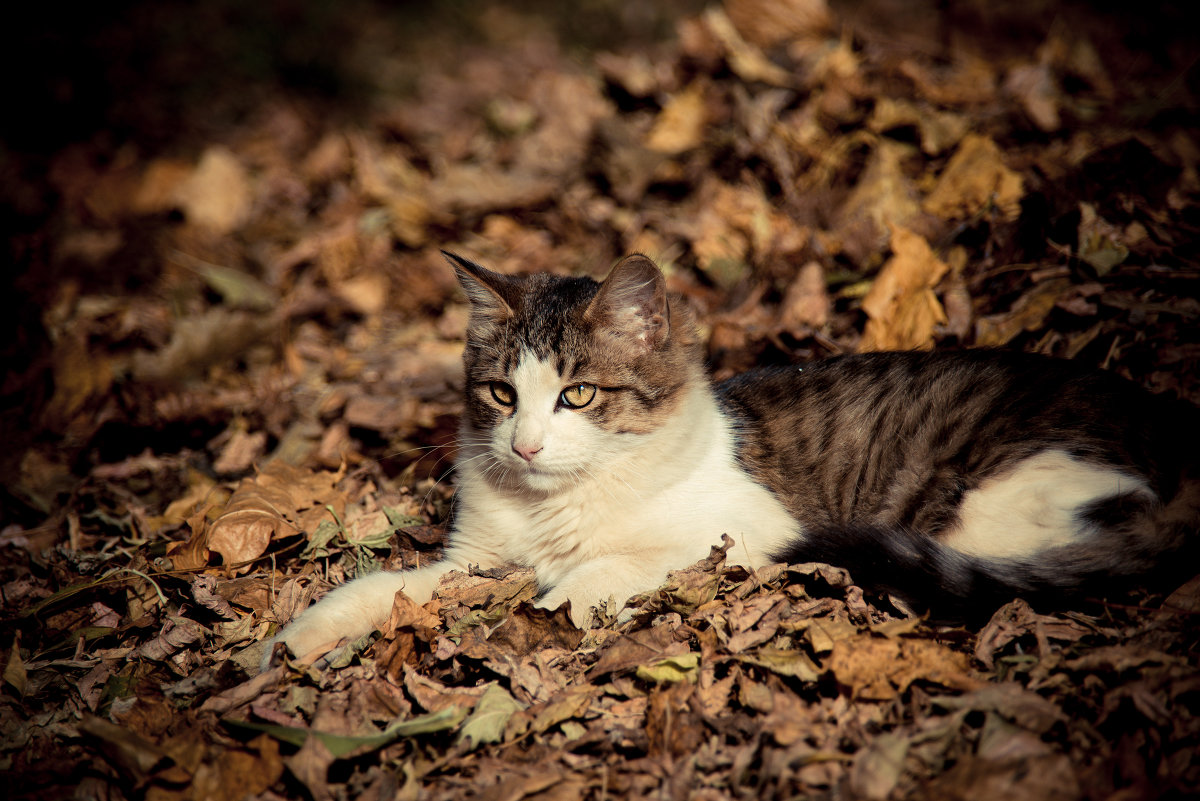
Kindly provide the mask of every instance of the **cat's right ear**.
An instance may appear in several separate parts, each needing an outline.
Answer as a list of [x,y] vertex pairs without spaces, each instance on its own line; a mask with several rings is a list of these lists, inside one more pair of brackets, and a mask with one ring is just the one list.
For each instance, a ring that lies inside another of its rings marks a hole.
[[458,281],[470,303],[470,329],[478,331],[496,325],[501,325],[513,315],[514,311],[507,298],[515,295],[515,279],[490,271],[478,264],[446,251],[440,251],[454,269]]
[[639,355],[655,349],[665,341],[670,329],[670,315],[666,294],[665,280],[662,273],[652,260],[643,255],[635,254],[621,259],[601,285],[585,314],[585,318],[597,325],[597,333],[610,343]]

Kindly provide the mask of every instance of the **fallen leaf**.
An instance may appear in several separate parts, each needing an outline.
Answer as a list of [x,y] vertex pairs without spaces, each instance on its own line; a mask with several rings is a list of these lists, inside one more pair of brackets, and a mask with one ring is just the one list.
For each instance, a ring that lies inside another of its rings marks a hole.
[[822,329],[828,324],[832,307],[832,303],[827,289],[824,269],[819,262],[809,261],[802,265],[785,292],[780,311],[780,324],[786,329],[794,331],[807,327]]
[[498,683],[492,683],[487,688],[470,714],[463,723],[459,731],[458,742],[470,750],[484,744],[500,742],[509,721],[513,714],[525,707],[515,699]]
[[901,168],[901,163],[913,147],[881,139],[876,144],[860,177],[853,190],[839,209],[835,218],[836,227],[845,232],[847,252],[860,261],[864,261],[887,245],[890,231],[896,226],[911,226],[921,213],[917,190]]
[[19,634],[14,634],[13,643],[4,667],[3,676],[4,680],[17,691],[18,696],[25,696],[28,686],[28,678],[26,669],[20,654],[19,645],[20,639]]
[[713,6],[702,15],[703,22],[713,37],[722,47],[731,69],[740,77],[748,82],[759,81],[777,86],[787,87],[793,84],[792,76],[785,70],[771,62],[760,49],[743,39],[734,25],[721,7]]
[[668,100],[646,137],[645,145],[649,150],[671,155],[676,155],[696,147],[702,143],[707,125],[708,115],[706,99],[706,82],[696,81]]
[[1078,228],[1077,255],[1094,268],[1097,275],[1103,277],[1128,258],[1130,251],[1124,242],[1125,234],[1123,230],[1100,217],[1092,203],[1080,202],[1081,217]]
[[232,362],[252,346],[260,343],[265,335],[276,325],[273,316],[219,307],[213,307],[198,315],[186,317],[177,322],[167,346],[157,351],[138,350],[132,355],[132,375],[135,380],[148,382],[163,381],[171,382],[199,375],[213,365]]
[[1050,132],[1058,130],[1061,126],[1059,107],[1060,92],[1050,66],[1044,62],[1015,65],[1010,71],[1004,83],[1004,89],[1016,98],[1029,118],[1043,131]]
[[214,146],[205,150],[191,175],[176,187],[175,199],[189,221],[217,235],[227,234],[245,223],[251,212],[252,195],[248,175],[235,154],[222,146]]
[[722,5],[734,27],[745,39],[760,47],[771,47],[789,39],[824,36],[831,30],[833,19],[826,0],[727,0]]
[[880,639],[865,634],[835,642],[825,666],[850,693],[852,698],[864,700],[889,700],[905,692],[912,683],[919,680],[965,690],[977,688],[981,682],[969,675],[967,656],[932,641],[909,639]]
[[684,654],[668,657],[646,665],[639,665],[636,671],[637,678],[656,683],[676,683],[684,681],[693,683],[697,681],[700,655],[694,652],[689,652]]
[[[315,533],[317,522],[332,518],[325,506],[334,505],[334,514],[340,517],[345,501],[333,486],[339,475],[332,473],[312,473],[275,460],[264,467],[257,476],[243,480],[230,498],[225,508],[208,528],[205,543],[208,550],[220,554],[225,565],[240,564],[261,556],[274,538],[292,536],[302,532]],[[244,572],[248,565],[237,569]]]
[[1016,220],[1020,212],[1020,202],[1024,195],[1024,178],[1004,165],[1001,151],[992,139],[973,133],[964,137],[923,204],[924,211],[945,219],[960,219],[978,214],[994,207],[1003,220]]
[[885,732],[872,738],[868,745],[856,754],[849,775],[849,784],[856,796],[872,801],[885,801],[891,794],[900,779],[904,766],[904,761],[909,749],[909,741],[900,735]]
[[760,667],[782,676],[795,678],[807,682],[817,682],[821,672],[809,656],[798,650],[771,648],[766,647],[739,654],[735,657],[739,662]]
[[303,746],[309,739],[315,739],[323,745],[334,758],[345,758],[369,753],[401,737],[410,737],[450,730],[459,725],[467,715],[467,707],[452,706],[441,710],[412,718],[395,721],[381,732],[371,735],[352,735],[338,734],[317,730],[225,718],[222,722],[231,727],[264,733],[278,740],[297,746]]
[[672,632],[664,628],[634,631],[627,636],[617,640],[603,650],[599,658],[588,672],[594,679],[607,674],[622,672],[663,658],[682,655],[690,651],[686,643],[675,640]]
[[923,237],[897,225],[891,225],[892,256],[881,269],[861,305],[869,317],[860,346],[861,351],[927,349],[932,347],[935,328],[948,320],[933,290],[950,267],[935,255]]
[[1045,281],[1034,286],[1014,303],[1010,311],[1004,313],[979,317],[975,325],[975,344],[979,347],[993,347],[1007,344],[1024,331],[1031,331],[1039,329],[1061,298],[1071,287],[1071,280],[1063,278]]
[[930,155],[938,155],[959,143],[969,130],[969,124],[967,118],[959,114],[913,103],[906,100],[885,96],[878,98],[866,125],[869,130],[881,134],[900,127],[915,126],[920,137],[922,151]]

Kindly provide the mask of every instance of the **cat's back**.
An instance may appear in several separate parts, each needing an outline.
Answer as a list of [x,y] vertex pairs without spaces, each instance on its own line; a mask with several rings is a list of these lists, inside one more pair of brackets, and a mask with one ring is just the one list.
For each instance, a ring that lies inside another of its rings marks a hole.
[[1168,403],[1115,376],[1070,362],[1016,352],[982,350],[922,353],[874,353],[837,357],[801,366],[759,369],[734,377],[716,388],[724,409],[738,433],[738,456],[747,471],[773,490],[796,514],[818,514],[831,523],[885,513],[896,523],[934,530],[951,514],[958,498],[991,475],[1035,454],[1053,452],[1100,465],[1121,466],[1156,487],[1172,485],[1196,448],[1195,408]]

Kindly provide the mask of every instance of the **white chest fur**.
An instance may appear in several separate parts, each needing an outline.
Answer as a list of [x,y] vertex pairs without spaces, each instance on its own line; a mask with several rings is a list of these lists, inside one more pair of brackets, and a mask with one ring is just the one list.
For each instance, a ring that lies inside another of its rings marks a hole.
[[703,559],[726,533],[736,542],[728,561],[754,568],[767,563],[773,553],[799,534],[799,525],[771,493],[748,477],[736,464],[733,433],[706,385],[695,386],[669,424],[647,435],[608,435],[625,438],[610,452],[602,455],[581,481],[554,492],[500,491],[484,480],[478,460],[465,460],[460,469],[456,528],[451,549],[459,561],[500,561],[533,567],[544,590],[550,590],[548,606],[563,595],[578,604],[654,589],[668,571]]

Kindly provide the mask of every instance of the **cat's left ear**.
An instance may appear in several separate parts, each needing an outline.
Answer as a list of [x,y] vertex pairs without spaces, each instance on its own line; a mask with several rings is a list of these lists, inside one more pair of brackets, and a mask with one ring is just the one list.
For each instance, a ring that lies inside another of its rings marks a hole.
[[459,283],[470,301],[470,328],[478,332],[493,325],[503,324],[513,313],[514,298],[519,294],[518,279],[492,272],[478,264],[446,251],[441,252],[454,269]]
[[619,262],[604,281],[585,312],[585,318],[616,343],[640,352],[649,352],[664,342],[669,334],[669,313],[664,276],[652,260],[643,255],[635,254],[626,257]]

